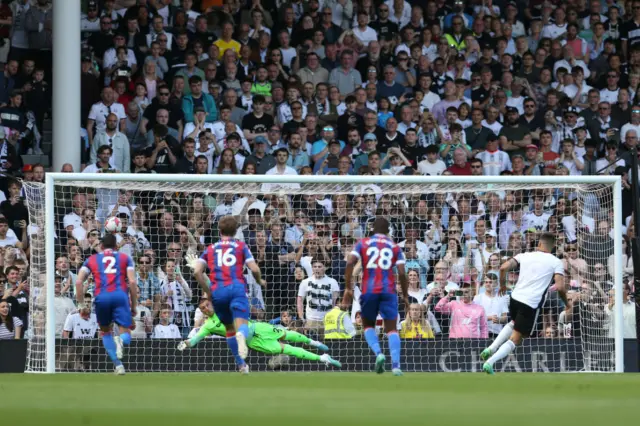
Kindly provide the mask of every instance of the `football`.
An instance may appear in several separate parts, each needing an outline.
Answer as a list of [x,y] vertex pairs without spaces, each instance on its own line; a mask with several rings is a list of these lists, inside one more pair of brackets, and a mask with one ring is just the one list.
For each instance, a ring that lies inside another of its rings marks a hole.
[[105,231],[111,233],[116,233],[121,231],[122,223],[119,218],[115,217],[110,217],[106,220],[105,225]]

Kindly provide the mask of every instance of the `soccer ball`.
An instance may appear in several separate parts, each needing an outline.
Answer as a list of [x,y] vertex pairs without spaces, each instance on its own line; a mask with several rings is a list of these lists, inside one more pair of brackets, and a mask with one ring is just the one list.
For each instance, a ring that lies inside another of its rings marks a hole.
[[122,227],[122,223],[119,218],[115,217],[109,217],[105,223],[105,231],[111,233],[115,233],[120,232]]

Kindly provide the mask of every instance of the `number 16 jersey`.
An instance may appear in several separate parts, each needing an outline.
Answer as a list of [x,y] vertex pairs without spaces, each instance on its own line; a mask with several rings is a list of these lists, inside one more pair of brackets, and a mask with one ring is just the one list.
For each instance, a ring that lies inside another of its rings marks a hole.
[[390,237],[382,234],[376,234],[371,237],[361,239],[350,253],[360,259],[363,270],[363,275],[361,289],[362,294],[396,294],[395,279],[393,268],[397,265],[405,263],[405,257],[400,247],[396,245]]
[[242,285],[246,289],[246,280],[243,273],[244,265],[254,260],[253,256],[245,243],[232,238],[224,238],[219,241],[209,246],[201,256],[200,261],[204,262],[208,268],[211,285],[211,292],[223,287],[227,287],[236,284]]

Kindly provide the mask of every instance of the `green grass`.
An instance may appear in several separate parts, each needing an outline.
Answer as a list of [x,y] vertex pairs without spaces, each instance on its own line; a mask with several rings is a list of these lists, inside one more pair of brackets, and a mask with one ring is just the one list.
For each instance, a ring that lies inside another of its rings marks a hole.
[[616,426],[638,424],[638,396],[640,392],[640,375],[536,374],[499,374],[492,376],[477,374],[408,374],[404,376],[346,373],[255,373],[248,376],[215,373],[211,374],[130,374],[120,377],[104,374],[0,375],[0,422],[4,425],[95,425],[116,426],[205,425],[308,426],[365,425],[404,426],[411,425],[510,426],[593,425]]

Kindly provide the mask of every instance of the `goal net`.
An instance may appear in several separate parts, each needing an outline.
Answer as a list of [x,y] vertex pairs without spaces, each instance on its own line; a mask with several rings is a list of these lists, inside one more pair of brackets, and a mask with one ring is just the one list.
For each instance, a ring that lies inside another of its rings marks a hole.
[[[356,299],[349,312],[354,328],[339,339],[324,335],[323,317],[342,299],[346,259],[356,241],[371,234],[372,223],[378,216],[390,220],[392,238],[403,248],[407,261],[410,306],[401,305],[397,326],[403,343],[402,368],[406,371],[481,371],[479,355],[508,321],[508,296],[497,295],[500,263],[514,255],[536,249],[539,232],[548,231],[557,234],[556,255],[563,260],[570,303],[566,307],[552,287],[541,310],[532,337],[496,367],[498,371],[620,371],[622,347],[614,326],[621,303],[614,300],[612,291],[622,285],[616,256],[622,233],[618,198],[614,193],[620,182],[608,177],[508,180],[504,178],[418,177],[274,177],[192,176],[51,174],[46,185],[24,182],[30,218],[31,260],[31,291],[27,372],[95,372],[113,369],[100,342],[94,312],[76,312],[75,278],[85,259],[99,251],[105,220],[116,215],[124,225],[117,235],[119,250],[133,257],[140,291],[132,343],[122,359],[128,371],[233,371],[236,367],[223,339],[212,337],[181,353],[176,350],[177,344],[195,332],[204,320],[197,303],[202,293],[184,259],[186,254],[201,254],[207,245],[218,240],[217,222],[222,216],[234,215],[242,225],[236,237],[247,243],[267,283],[263,288],[246,272],[252,319],[303,333],[328,345],[332,357],[342,361],[346,371],[371,371],[373,358],[363,338],[357,294],[360,275],[356,266]],[[314,371],[327,369],[323,364],[252,351],[248,360],[252,370]],[[84,283],[83,297],[89,303],[94,289],[91,279]],[[518,280],[518,270],[507,275],[510,290]],[[469,311],[464,305],[472,303],[483,307]]]

